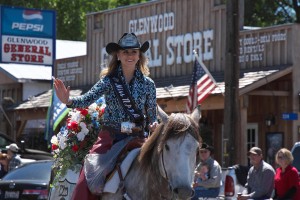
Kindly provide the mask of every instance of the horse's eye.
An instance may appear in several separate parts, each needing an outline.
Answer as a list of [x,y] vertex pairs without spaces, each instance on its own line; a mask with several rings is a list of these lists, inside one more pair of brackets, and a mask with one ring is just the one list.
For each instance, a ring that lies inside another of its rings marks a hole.
[[170,149],[168,145],[166,143],[165,148],[168,152],[169,150]]

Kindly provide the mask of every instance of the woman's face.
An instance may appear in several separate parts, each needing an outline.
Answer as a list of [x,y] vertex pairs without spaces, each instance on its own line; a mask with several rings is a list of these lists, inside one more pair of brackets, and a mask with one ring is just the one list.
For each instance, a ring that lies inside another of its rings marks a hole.
[[139,59],[140,51],[136,49],[128,49],[124,50],[119,50],[119,53],[118,51],[117,55],[122,64],[122,67],[128,68],[130,67],[134,67],[135,69],[136,63],[137,63]]
[[277,161],[279,166],[281,167],[285,167],[289,164],[288,163],[285,156],[284,157],[283,153],[279,152],[277,156]]

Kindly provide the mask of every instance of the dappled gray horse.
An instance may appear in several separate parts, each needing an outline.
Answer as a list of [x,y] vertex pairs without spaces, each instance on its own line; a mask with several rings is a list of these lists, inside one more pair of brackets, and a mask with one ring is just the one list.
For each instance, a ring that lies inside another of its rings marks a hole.
[[122,199],[124,194],[131,200],[145,200],[174,199],[189,199],[193,194],[193,190],[191,186],[193,179],[197,153],[201,139],[198,130],[198,123],[200,116],[200,108],[196,108],[191,115],[181,113],[173,114],[169,116],[160,109],[158,113],[162,121],[153,133],[144,144],[139,155],[134,162],[124,181],[125,186],[123,192],[120,188],[116,194],[108,193],[103,193],[101,200],[118,200]]

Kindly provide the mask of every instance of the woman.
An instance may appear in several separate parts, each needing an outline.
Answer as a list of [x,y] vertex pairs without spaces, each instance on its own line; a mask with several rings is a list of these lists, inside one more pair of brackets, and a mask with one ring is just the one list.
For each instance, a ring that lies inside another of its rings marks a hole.
[[[147,60],[144,54],[149,49],[149,42],[145,42],[142,46],[134,33],[125,33],[117,43],[111,43],[107,44],[106,49],[107,53],[112,56],[112,58],[107,69],[101,72],[100,79],[88,92],[78,97],[72,98],[69,95],[70,87],[66,88],[62,81],[58,79],[53,80],[56,93],[59,99],[69,107],[85,107],[91,104],[104,94],[106,105],[103,117],[102,129],[98,135],[98,139],[93,146],[85,160],[84,166],[74,191],[72,199],[91,200],[98,199],[103,191],[104,181],[106,173],[102,174],[92,169],[97,166],[104,168],[102,171],[107,172],[107,168],[104,167],[106,163],[105,158],[115,154],[113,148],[122,141],[128,142],[126,138],[133,136],[143,137],[146,130],[153,131],[157,125],[156,112],[156,88],[153,80],[148,77],[149,73],[149,69],[147,66]],[[95,183],[94,179],[99,176],[101,180]],[[93,165],[94,160],[101,160]]]
[[284,148],[282,148],[277,152],[275,157],[276,161],[276,162],[279,166],[276,171],[275,178],[275,195],[274,199],[281,200],[299,200],[300,198],[300,188],[299,183],[298,172],[296,168],[292,166],[291,167],[292,160],[293,162],[293,157],[291,153],[288,149]]

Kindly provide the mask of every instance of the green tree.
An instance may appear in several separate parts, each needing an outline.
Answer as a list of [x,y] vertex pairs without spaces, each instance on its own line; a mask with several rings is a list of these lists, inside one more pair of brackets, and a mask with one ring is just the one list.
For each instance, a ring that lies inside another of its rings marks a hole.
[[258,26],[262,27],[275,25],[287,23],[298,22],[300,21],[300,12],[299,5],[296,0],[290,1],[292,0],[245,0],[245,26]]
[[57,39],[72,40],[78,41],[82,41],[86,39],[86,14],[93,12],[97,12],[122,6],[144,2],[147,0],[92,0],[22,0],[24,1],[16,0],[0,0],[0,4],[3,5],[21,7],[41,9],[46,9],[55,10],[56,12],[57,35]]

